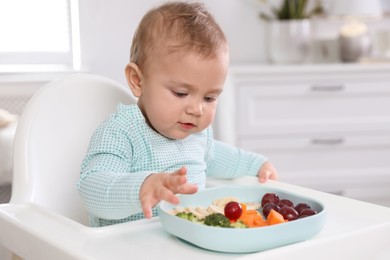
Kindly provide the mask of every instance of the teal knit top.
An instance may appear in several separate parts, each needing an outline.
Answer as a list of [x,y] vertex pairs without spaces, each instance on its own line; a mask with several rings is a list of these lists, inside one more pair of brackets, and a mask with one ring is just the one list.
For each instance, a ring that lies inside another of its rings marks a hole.
[[[184,139],[168,139],[149,127],[142,113],[137,105],[126,105],[120,104],[116,112],[98,127],[92,137],[88,151],[82,163],[80,178],[77,187],[89,213],[91,226],[103,226],[140,219],[144,217],[139,198],[140,187],[147,176],[153,173],[164,172],[170,173],[186,165],[187,170],[187,178],[189,182],[198,185],[200,191],[205,188],[206,176],[211,176],[221,178],[236,178],[242,176],[256,176],[259,169],[266,160],[264,156],[242,150],[213,139],[212,128],[210,127],[199,133],[191,135]],[[152,213],[157,214],[156,207]]]

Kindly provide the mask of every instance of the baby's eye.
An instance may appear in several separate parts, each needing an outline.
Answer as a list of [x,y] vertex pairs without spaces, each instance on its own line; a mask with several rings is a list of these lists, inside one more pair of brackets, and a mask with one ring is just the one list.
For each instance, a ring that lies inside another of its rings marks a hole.
[[216,101],[217,98],[213,97],[205,97],[204,99],[207,103],[211,103]]
[[180,97],[184,97],[188,95],[187,93],[181,92],[172,91],[175,96]]

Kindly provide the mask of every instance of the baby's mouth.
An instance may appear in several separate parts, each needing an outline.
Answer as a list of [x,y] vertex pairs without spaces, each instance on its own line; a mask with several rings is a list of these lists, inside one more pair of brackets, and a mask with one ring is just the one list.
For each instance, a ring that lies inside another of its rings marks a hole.
[[182,127],[183,128],[187,130],[189,130],[195,127],[197,125],[195,125],[191,123],[180,123],[180,124]]

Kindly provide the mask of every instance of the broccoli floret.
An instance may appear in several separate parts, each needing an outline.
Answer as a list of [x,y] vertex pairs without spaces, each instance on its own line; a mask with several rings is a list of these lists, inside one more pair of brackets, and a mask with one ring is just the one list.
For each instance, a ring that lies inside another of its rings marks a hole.
[[176,214],[176,216],[192,222],[200,222],[199,218],[194,214],[190,212],[188,213],[184,212],[180,212]]
[[175,216],[188,220],[188,214],[185,212],[178,212]]
[[249,227],[240,220],[239,220],[237,221],[236,221],[232,223],[231,222],[231,227],[236,228],[247,228]]
[[224,215],[220,213],[213,213],[205,217],[204,222],[205,225],[219,227],[225,227],[229,228],[231,227],[229,219]]
[[192,222],[199,222],[200,221],[198,217],[192,213],[189,213],[188,216],[188,220]]

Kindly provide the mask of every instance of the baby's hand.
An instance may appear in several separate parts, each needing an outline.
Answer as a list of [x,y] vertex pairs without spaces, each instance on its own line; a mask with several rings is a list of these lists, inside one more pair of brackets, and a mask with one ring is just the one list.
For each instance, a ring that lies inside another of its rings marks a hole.
[[279,178],[278,174],[276,170],[270,162],[265,162],[259,170],[257,175],[258,177],[259,182],[263,183],[267,181],[269,179],[274,180],[278,180]]
[[187,178],[186,176],[187,170],[185,167],[181,167],[180,169],[170,174],[168,173],[159,173],[153,174],[146,178],[141,188],[140,193],[140,200],[142,207],[143,212],[146,218],[152,218],[152,208],[158,204],[162,200],[166,201],[173,204],[179,204],[179,199],[174,195],[179,193],[184,194],[192,194],[197,192],[198,188],[196,185],[191,184],[187,182]]

